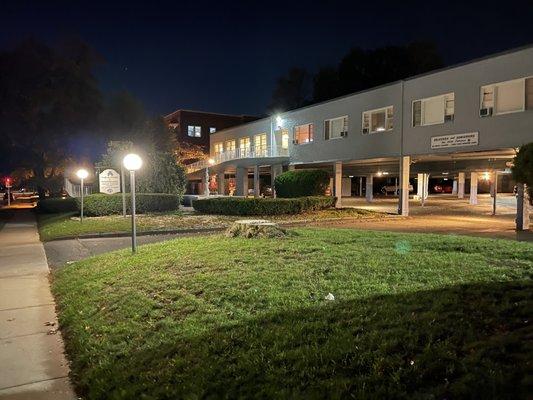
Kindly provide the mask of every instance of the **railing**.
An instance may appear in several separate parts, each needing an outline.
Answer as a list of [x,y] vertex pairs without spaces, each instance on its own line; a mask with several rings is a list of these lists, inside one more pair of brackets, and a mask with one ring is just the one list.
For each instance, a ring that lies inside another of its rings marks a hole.
[[[73,184],[68,178],[64,178],[64,187],[69,196],[74,197],[81,197],[81,185],[79,184]],[[84,185],[84,195],[88,195],[92,194],[93,189],[91,184],[87,184],[89,185]]]
[[192,173],[210,166],[219,164],[224,162],[238,159],[255,158],[289,157],[288,149],[278,146],[276,147],[266,147],[252,148],[236,149],[231,151],[227,151],[214,155],[211,159],[215,161],[211,165],[208,160],[203,160],[187,165],[186,170],[187,173]]

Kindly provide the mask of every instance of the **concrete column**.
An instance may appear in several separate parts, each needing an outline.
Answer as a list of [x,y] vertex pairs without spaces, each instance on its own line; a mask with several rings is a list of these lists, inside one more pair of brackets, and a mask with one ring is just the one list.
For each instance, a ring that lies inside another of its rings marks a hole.
[[336,162],[334,165],[334,194],[337,199],[336,203],[336,207],[338,208],[342,206],[342,162]]
[[469,201],[471,205],[477,205],[478,203],[478,196],[477,198],[478,190],[478,174],[475,172],[471,172],[470,185],[470,197]]
[[373,176],[374,175],[370,174],[366,176],[366,201],[368,202],[372,202],[373,200]]
[[202,179],[203,192],[205,196],[209,196],[210,195],[209,188],[209,175],[208,168],[206,168],[203,176]]
[[363,177],[359,177],[359,196],[362,197],[363,195]]
[[498,182],[498,173],[499,172],[495,171],[491,174],[492,176],[490,191],[493,197],[492,208],[492,215],[496,215],[497,202]]
[[452,189],[452,195],[457,195],[458,191],[458,187],[457,180],[455,179],[453,180]]
[[526,184],[517,184],[517,204],[516,227],[516,231],[530,230],[529,197]]
[[282,174],[283,170],[283,166],[280,164],[276,164],[278,165],[272,165],[271,168],[271,185],[273,193],[273,197],[276,197],[275,186],[275,180],[278,175]]
[[260,166],[256,165],[254,167],[254,181],[253,179],[254,187],[254,197],[256,197],[256,198],[260,197],[260,178],[259,167]]
[[422,199],[423,193],[424,178],[424,174],[420,173],[418,173],[417,176],[417,196],[421,199]]
[[235,194],[238,196],[247,196],[248,190],[248,168],[238,167],[236,169],[235,182],[236,180],[236,187]]
[[218,194],[221,195],[225,195],[225,173],[223,172],[219,172],[217,175],[217,186]]
[[465,188],[465,173],[463,172],[459,172],[458,175],[458,189],[457,194],[459,199],[463,199],[464,198]]
[[409,215],[409,186],[410,164],[410,156],[403,156],[400,160],[400,191],[398,211],[399,215],[405,216]]

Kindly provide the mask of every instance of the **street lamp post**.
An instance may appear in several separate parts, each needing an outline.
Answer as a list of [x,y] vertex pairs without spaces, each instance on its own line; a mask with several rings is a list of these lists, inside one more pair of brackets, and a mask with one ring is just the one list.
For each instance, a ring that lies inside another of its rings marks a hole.
[[79,169],[76,174],[81,181],[80,187],[81,191],[81,199],[80,216],[80,220],[81,224],[83,222],[84,208],[84,181],[88,176],[88,171],[84,169]]
[[124,167],[130,171],[131,204],[132,226],[132,252],[135,253],[137,246],[136,241],[136,237],[135,200],[135,171],[140,169],[142,165],[142,159],[136,154],[130,153],[124,157],[123,161]]

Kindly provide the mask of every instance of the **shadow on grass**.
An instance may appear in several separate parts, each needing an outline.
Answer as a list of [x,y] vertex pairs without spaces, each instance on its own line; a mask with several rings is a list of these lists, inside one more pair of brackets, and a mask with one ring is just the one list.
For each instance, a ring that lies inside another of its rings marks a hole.
[[[434,399],[478,398],[521,399],[531,393],[531,369],[533,356],[531,319],[533,284],[529,281],[464,285],[422,292],[393,295],[350,301],[337,300],[329,302],[319,299],[314,307],[286,311],[234,323],[229,315],[227,325],[197,336],[181,334],[177,322],[164,320],[127,342],[115,344],[116,352],[103,362],[89,357],[78,358],[73,365],[81,392],[91,398],[146,398],[215,398],[389,398]],[[127,352],[136,346],[143,350]]]

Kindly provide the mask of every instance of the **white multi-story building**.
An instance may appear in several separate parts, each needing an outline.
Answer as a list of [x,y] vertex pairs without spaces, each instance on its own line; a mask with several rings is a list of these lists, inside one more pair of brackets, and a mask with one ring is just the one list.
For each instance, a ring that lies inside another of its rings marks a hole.
[[[250,185],[259,196],[259,177],[272,179],[283,170],[297,168],[327,168],[331,170],[334,193],[339,199],[351,193],[344,186],[352,184],[353,179],[364,183],[367,200],[372,202],[373,178],[384,171],[399,178],[399,213],[408,214],[409,179],[429,174],[445,174],[456,180],[458,196],[463,196],[466,178],[477,183],[477,174],[482,171],[503,171],[507,169],[519,146],[533,141],[533,45],[374,88],[216,132],[210,135],[212,165],[204,161],[188,166],[189,179],[204,179],[207,165],[211,174],[216,175],[220,193],[227,193],[228,179],[235,182],[235,195],[247,195]],[[477,187],[471,183],[471,198],[475,197]]]

